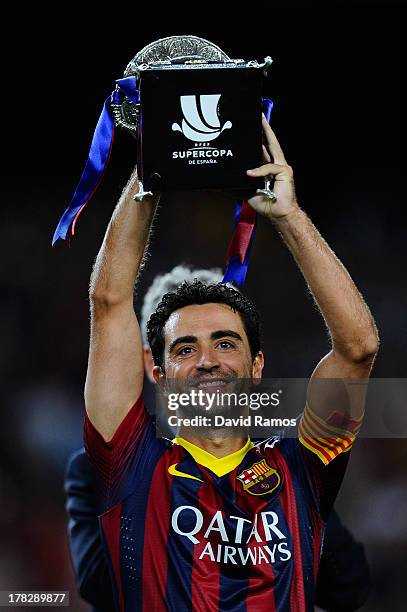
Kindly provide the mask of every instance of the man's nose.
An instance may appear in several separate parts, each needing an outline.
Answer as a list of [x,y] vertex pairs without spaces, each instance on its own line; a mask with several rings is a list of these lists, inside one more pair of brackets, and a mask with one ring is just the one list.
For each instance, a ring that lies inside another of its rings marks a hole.
[[197,370],[202,371],[212,371],[212,370],[220,367],[219,359],[218,358],[216,352],[210,349],[206,349],[201,352],[198,361],[196,365]]

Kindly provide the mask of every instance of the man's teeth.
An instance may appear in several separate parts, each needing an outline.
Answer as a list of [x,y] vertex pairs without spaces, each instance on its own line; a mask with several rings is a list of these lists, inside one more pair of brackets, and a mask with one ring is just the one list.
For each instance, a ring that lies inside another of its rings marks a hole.
[[221,381],[217,380],[219,381],[205,381],[198,383],[197,387],[215,387],[222,386],[226,384],[225,381]]

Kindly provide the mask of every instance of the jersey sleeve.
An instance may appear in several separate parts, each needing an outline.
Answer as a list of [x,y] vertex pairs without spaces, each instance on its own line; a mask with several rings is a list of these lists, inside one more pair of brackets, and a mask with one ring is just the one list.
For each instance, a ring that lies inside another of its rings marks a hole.
[[348,462],[350,451],[362,424],[362,419],[351,419],[337,411],[332,412],[326,421],[316,414],[307,403],[300,420],[298,430],[298,448],[305,469],[315,502],[324,520],[329,515],[342,482]]
[[145,408],[142,395],[138,399],[120,424],[111,440],[107,443],[92,423],[85,412],[84,431],[84,446],[90,461],[95,468],[97,480],[96,486],[100,501],[101,508],[105,510],[111,507],[126,496],[129,491],[131,470],[135,467],[136,456],[141,453],[149,443],[155,437],[153,420]]

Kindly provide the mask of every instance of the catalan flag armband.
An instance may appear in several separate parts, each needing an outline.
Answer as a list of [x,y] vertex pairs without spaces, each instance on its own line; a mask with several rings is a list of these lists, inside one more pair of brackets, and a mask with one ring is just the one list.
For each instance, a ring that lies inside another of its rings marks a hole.
[[361,427],[363,418],[353,419],[346,415],[336,411],[332,413],[326,421],[319,416],[306,404],[299,426],[299,439],[302,445],[317,455],[326,466],[337,456],[343,452],[349,451]]

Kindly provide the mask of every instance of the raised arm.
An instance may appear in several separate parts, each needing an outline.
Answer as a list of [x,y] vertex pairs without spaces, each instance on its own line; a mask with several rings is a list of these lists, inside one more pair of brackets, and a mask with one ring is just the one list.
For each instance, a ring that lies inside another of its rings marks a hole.
[[90,285],[91,334],[88,367],[85,388],[85,399],[86,409],[89,419],[106,441],[110,440],[121,422],[142,392],[143,382],[143,367],[142,344],[139,326],[133,307],[134,288],[147,246],[151,227],[159,197],[146,197],[140,202],[135,202],[132,197],[138,192],[138,182],[136,172],[134,171],[114,211],[92,272]]
[[[378,346],[378,335],[372,315],[349,274],[296,201],[292,169],[288,165],[274,133],[263,116],[263,129],[267,145],[264,149],[265,165],[260,168],[247,171],[250,176],[274,176],[275,181],[273,189],[277,197],[277,201],[265,200],[263,196],[255,196],[249,202],[257,211],[270,219],[292,253],[304,277],[329,330],[333,348],[319,363],[312,376],[312,384],[318,379],[364,379],[368,378]],[[313,407],[322,417],[329,416],[326,410],[334,411],[343,400],[344,385],[333,383],[327,387],[320,384],[318,392],[313,393],[313,387],[311,383],[310,390],[315,400]],[[358,406],[354,406],[353,417],[362,416],[357,414]],[[355,393],[356,405],[363,394]],[[275,163],[270,163],[270,153]]]

